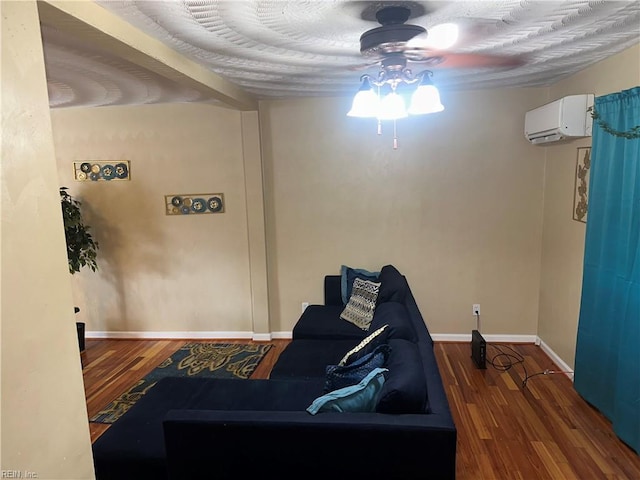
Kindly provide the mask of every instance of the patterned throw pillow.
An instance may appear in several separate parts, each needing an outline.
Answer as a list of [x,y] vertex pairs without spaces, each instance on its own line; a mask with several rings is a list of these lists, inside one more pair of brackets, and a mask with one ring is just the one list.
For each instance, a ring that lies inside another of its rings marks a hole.
[[362,329],[367,331],[372,321],[379,289],[381,284],[367,280],[356,278],[354,282],[351,296],[340,317],[341,318],[352,323]]
[[324,390],[325,393],[359,383],[367,375],[376,368],[381,368],[386,366],[390,348],[388,345],[379,345],[376,349],[368,354],[348,365],[328,365],[326,368],[326,378]]
[[385,328],[389,325],[384,325],[376,330],[365,338],[356,346],[345,354],[343,358],[340,361],[338,365],[343,366],[354,361],[355,359],[368,353],[377,347],[377,346],[386,342]]

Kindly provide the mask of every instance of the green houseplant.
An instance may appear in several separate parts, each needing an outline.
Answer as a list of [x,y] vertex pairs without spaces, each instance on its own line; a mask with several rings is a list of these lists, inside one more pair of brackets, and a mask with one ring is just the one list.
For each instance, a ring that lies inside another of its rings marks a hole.
[[[81,203],[67,192],[67,187],[60,187],[60,194],[61,204],[67,249],[68,265],[70,273],[74,274],[84,267],[87,267],[94,271],[98,270],[96,259],[99,246],[98,242],[94,241],[92,235],[89,233],[90,227],[85,224],[82,217],[81,207]],[[85,347],[85,323],[81,322],[76,322],[79,346],[81,353]],[[79,308],[75,306],[75,313],[79,313]]]
[[67,192],[67,187],[60,187],[60,193],[65,233],[69,271],[72,274],[79,272],[82,267],[87,267],[94,271],[98,268],[96,261],[97,253],[99,246],[98,242],[94,241],[89,231],[90,227],[85,224],[82,217],[81,207],[81,203]]

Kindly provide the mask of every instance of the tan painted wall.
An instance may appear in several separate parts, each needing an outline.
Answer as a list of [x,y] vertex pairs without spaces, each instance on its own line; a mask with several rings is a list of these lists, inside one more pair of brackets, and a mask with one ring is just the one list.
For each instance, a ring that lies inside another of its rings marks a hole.
[[[82,309],[78,316],[91,331],[166,332],[189,332],[248,333],[252,332],[247,216],[240,112],[209,105],[174,104],[131,107],[112,107],[57,110],[52,111],[54,136],[60,184],[70,187],[86,209],[86,219],[101,247],[99,253],[99,272],[83,271],[73,277],[74,301]],[[194,216],[169,216],[165,215],[164,194],[224,192],[226,205],[225,213]],[[77,182],[73,180],[72,162],[88,160],[131,160],[131,181]]]
[[[539,336],[571,367],[574,363],[576,338],[581,294],[584,246],[585,224],[572,220],[573,196],[577,147],[591,146],[591,137],[542,148],[546,150],[545,194],[540,301]],[[572,94],[591,93],[599,96],[640,85],[640,46],[635,46],[615,56],[600,62],[550,87],[550,101]]]
[[400,148],[394,152],[388,125],[383,136],[377,138],[374,121],[345,117],[349,107],[347,99],[315,99],[265,102],[261,103],[265,173],[266,214],[272,329],[290,331],[300,314],[301,302],[322,303],[322,275],[339,273],[341,263],[372,270],[391,263],[406,275],[431,332],[468,334],[475,325],[471,304],[481,303],[483,332],[491,334],[536,334],[537,330],[542,223],[544,151],[529,144],[523,134],[524,113],[546,100],[546,89],[507,89],[443,93],[444,112],[398,122]]
[[87,414],[73,310],[71,287],[67,264],[48,103],[39,21],[35,1],[0,2],[2,37],[2,164],[2,226],[1,379],[1,470],[11,475],[17,471],[24,477],[30,472],[41,479],[94,479]]

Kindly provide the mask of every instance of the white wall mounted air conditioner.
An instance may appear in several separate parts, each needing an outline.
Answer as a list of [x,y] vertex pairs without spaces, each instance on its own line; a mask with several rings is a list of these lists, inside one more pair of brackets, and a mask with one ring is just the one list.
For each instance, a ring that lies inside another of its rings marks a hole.
[[594,105],[594,94],[580,94],[567,96],[527,112],[525,116],[525,137],[533,144],[544,144],[577,138],[592,136],[592,118],[588,109]]

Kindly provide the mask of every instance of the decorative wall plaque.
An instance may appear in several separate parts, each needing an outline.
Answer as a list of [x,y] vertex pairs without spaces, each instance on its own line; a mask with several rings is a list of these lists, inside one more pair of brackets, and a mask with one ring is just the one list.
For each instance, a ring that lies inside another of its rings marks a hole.
[[166,215],[210,214],[215,213],[224,213],[224,197],[222,193],[205,193],[201,194],[179,194],[165,195]]
[[573,219],[581,222],[586,223],[587,219],[588,200],[589,173],[591,161],[590,155],[591,153],[591,147],[579,147],[577,151],[576,167],[574,193]]
[[101,181],[124,180],[130,180],[130,164],[128,160],[116,160],[112,161],[96,161],[74,162],[74,177],[76,181]]

